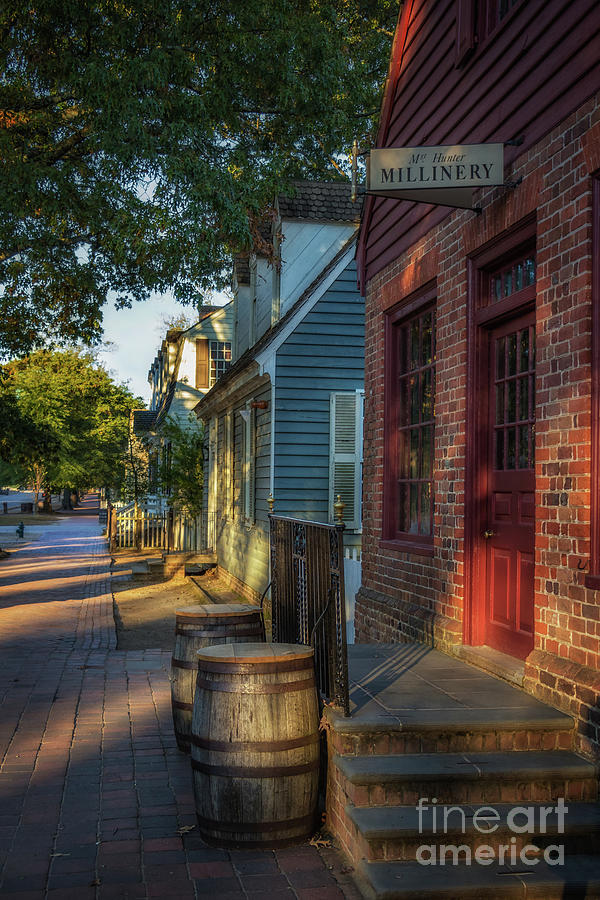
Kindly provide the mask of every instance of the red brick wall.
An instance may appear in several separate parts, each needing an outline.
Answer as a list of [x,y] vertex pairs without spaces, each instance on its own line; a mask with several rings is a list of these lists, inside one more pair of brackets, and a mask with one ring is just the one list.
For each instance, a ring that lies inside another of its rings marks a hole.
[[[357,641],[425,640],[449,651],[463,641],[464,565],[467,324],[467,257],[534,213],[537,238],[537,321],[535,647],[526,666],[526,689],[576,715],[580,722],[581,746],[590,752],[600,745],[600,721],[595,704],[600,685],[595,675],[600,668],[600,593],[584,586],[590,556],[591,282],[592,173],[600,167],[600,110],[597,95],[515,162],[508,178],[522,181],[515,189],[493,188],[481,197],[482,215],[459,210],[368,283],[366,324],[363,582],[356,604]],[[437,284],[437,362],[434,553],[429,556],[400,552],[382,544],[384,379],[384,313],[433,279]]]

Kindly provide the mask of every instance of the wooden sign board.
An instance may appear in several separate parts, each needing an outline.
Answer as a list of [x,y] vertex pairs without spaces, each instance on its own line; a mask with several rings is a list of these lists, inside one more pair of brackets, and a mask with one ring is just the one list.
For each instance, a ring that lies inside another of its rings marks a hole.
[[374,149],[369,153],[367,169],[367,193],[379,196],[469,209],[473,209],[473,191],[478,188],[502,185],[504,180],[503,144],[483,144],[479,145],[465,145]]

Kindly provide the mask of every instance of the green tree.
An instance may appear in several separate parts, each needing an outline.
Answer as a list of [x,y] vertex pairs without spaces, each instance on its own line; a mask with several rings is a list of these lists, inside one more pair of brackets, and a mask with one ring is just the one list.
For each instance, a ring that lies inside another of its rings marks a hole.
[[141,406],[140,398],[134,398],[126,386],[115,383],[89,352],[69,349],[62,351],[37,351],[27,357],[10,362],[3,367],[5,392],[12,397],[13,416],[32,430],[39,440],[27,450],[27,432],[18,433],[14,448],[0,445],[0,455],[9,463],[18,462],[29,471],[31,480],[40,486],[81,490],[94,485],[108,487],[120,482],[123,476],[123,457],[127,447],[130,409]]
[[162,458],[158,468],[158,488],[166,497],[169,505],[192,517],[199,515],[203,507],[203,430],[196,417],[190,414],[188,427],[172,419],[167,419],[160,432],[163,450]]
[[273,196],[297,177],[333,177],[354,136],[365,144],[373,134],[398,6],[395,0],[155,0],[3,0],[0,13],[0,350],[15,356],[49,340],[94,342],[101,332],[101,306],[112,290],[119,306],[170,288],[181,301],[197,303],[200,292],[225,284],[231,251],[248,246],[253,222]]

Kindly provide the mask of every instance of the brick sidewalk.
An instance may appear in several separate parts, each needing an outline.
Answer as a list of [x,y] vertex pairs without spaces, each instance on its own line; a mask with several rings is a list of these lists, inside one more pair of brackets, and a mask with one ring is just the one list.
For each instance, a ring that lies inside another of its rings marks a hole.
[[319,851],[308,844],[280,851],[226,851],[206,847],[197,835],[189,760],[177,750],[172,728],[169,679],[170,653],[156,650],[119,652],[116,648],[108,556],[96,519],[89,517],[66,517],[35,542],[0,563],[0,896],[5,900],[95,900],[164,898],[200,898],[216,893],[220,899],[325,900],[359,897],[336,851]]

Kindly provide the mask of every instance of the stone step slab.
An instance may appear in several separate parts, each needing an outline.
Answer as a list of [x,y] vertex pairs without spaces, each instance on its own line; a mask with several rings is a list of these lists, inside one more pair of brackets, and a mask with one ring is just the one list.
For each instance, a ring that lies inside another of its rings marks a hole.
[[485,753],[431,753],[366,756],[334,756],[334,762],[340,780],[345,782],[348,800],[355,806],[414,805],[423,797],[435,797],[442,803],[549,801],[561,797],[570,800],[597,800],[597,766],[569,751],[510,751]]
[[[447,806],[429,802],[420,814],[416,806],[382,807],[346,807],[347,818],[355,830],[353,837],[359,855],[369,860],[415,860],[417,851],[426,843],[467,845],[472,849],[484,844],[495,847],[514,843],[518,852],[529,843],[543,849],[557,842],[564,845],[567,853],[572,852],[593,854],[600,852],[600,804],[568,802],[561,817],[559,808],[554,804],[527,804],[528,814],[515,812],[520,808],[513,804]],[[519,830],[528,824],[534,826],[523,833]]]
[[562,900],[569,898],[580,900],[598,900],[600,896],[600,861],[597,857],[581,855],[576,857],[567,857],[565,865],[549,865],[542,859],[535,865],[488,865],[472,864],[423,866],[415,862],[361,862],[358,869],[359,883],[366,897],[376,900],[479,900],[484,897],[488,900]]
[[465,752],[524,750],[568,750],[573,748],[574,724],[572,717],[532,699],[529,705],[521,708],[485,709],[470,708],[403,711],[401,716],[383,715],[354,716],[346,718],[331,708],[326,708],[325,715],[330,725],[330,743],[334,751],[341,755],[383,755],[404,753]]

